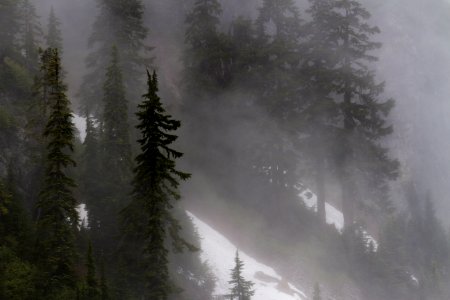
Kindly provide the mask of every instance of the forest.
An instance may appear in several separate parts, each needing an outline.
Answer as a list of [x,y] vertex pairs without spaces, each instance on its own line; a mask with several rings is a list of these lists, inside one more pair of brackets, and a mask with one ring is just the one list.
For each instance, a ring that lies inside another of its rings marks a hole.
[[449,112],[450,50],[450,2],[437,0],[430,4],[415,1],[396,0],[383,4],[368,0],[0,0],[0,299],[11,300],[361,300],[450,300],[450,236],[448,182],[450,136]]

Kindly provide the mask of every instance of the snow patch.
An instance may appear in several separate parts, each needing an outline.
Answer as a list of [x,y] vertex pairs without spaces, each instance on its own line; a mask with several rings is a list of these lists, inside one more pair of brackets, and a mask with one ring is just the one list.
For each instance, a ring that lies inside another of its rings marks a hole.
[[[338,231],[342,232],[344,225],[344,217],[342,212],[327,202],[325,205],[326,216],[326,220],[327,224],[334,225]],[[303,189],[298,195],[303,201],[308,208],[313,209],[317,213],[317,197],[312,191],[308,189]]]
[[[342,212],[330,204],[325,202],[326,220],[327,224],[334,225],[339,232],[342,233],[344,226],[344,217]],[[298,195],[303,201],[306,206],[311,209],[317,212],[317,197],[310,189],[304,188],[301,186],[294,187],[300,192]],[[366,243],[367,248],[377,252],[379,245],[376,239],[371,235],[361,226],[359,229],[362,236]]]
[[370,249],[374,251],[375,252],[379,251],[378,250],[379,245],[376,239],[371,235],[362,227],[360,227],[360,232],[362,236],[362,237],[365,242],[367,249]]
[[[231,270],[234,266],[234,258],[237,247],[226,238],[207,224],[202,221],[192,213],[188,212],[194,223],[201,238],[202,259],[208,262],[217,279],[215,293],[218,295],[225,295],[229,293],[230,287],[228,283],[231,277]],[[244,264],[243,276],[254,283],[255,294],[253,299],[260,300],[301,300],[308,299],[307,295],[292,284],[283,279],[274,269],[257,261],[245,253],[240,251],[239,255]]]
[[80,222],[79,225],[80,226],[88,227],[88,213],[86,209],[86,205],[84,204],[79,204],[76,209],[78,213]]
[[86,136],[86,118],[80,116],[76,114],[73,114],[73,122],[76,128],[78,129],[81,141],[83,143]]

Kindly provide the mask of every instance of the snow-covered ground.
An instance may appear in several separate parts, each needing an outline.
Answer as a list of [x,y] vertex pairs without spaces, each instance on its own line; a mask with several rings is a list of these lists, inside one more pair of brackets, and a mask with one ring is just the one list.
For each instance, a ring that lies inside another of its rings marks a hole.
[[[342,233],[344,226],[344,217],[342,212],[327,202],[325,205],[326,213],[326,220],[327,224],[334,225],[338,231]],[[300,192],[298,195],[303,201],[307,207],[317,212],[317,197],[311,190],[307,189],[297,188]],[[379,246],[377,240],[368,232],[362,227],[360,227],[359,230],[367,244],[367,247],[372,247],[372,250],[376,252]]]
[[[221,234],[207,224],[202,221],[192,213],[188,213],[195,225],[201,238],[202,258],[208,262],[217,279],[216,287],[215,291],[217,295],[224,295],[229,293],[229,286],[228,281],[230,280],[231,270],[234,266],[234,260],[237,247]],[[285,280],[272,268],[257,261],[253,258],[240,250],[239,255],[244,264],[243,276],[254,283],[255,294],[253,299],[258,300],[301,300],[308,299],[306,294]]]
[[78,129],[80,136],[81,141],[83,142],[85,138],[86,134],[86,118],[80,116],[76,114],[73,114],[73,118],[72,120],[76,128]]
[[[338,231],[342,232],[344,225],[344,217],[342,212],[327,202],[325,208],[326,214],[326,218],[327,224],[331,224],[335,226]],[[312,209],[317,212],[317,197],[312,191],[308,189],[304,189],[299,193],[299,197],[303,200],[306,206]]]

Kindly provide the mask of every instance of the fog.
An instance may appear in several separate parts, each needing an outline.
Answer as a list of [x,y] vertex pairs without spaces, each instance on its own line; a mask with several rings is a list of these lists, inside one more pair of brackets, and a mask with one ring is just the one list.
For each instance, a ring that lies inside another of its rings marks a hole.
[[[297,241],[295,227],[303,227],[312,217],[306,213],[305,219],[297,218],[287,206],[277,212],[278,204],[269,201],[268,190],[262,189],[249,173],[239,173],[245,165],[256,166],[248,159],[257,157],[259,147],[273,138],[283,142],[281,152],[291,155],[296,143],[271,114],[261,106],[250,106],[257,102],[255,94],[236,85],[215,94],[215,103],[196,108],[186,108],[183,78],[184,66],[186,15],[193,7],[194,0],[144,0],[144,23],[149,30],[145,44],[154,48],[151,53],[155,57],[153,68],[158,71],[160,79],[160,93],[163,103],[176,118],[183,120],[178,144],[185,156],[179,165],[194,175],[191,180],[183,184],[181,189],[185,207],[202,216],[205,222],[212,222],[241,247],[262,260],[269,261],[278,267],[280,272],[309,288],[316,282],[324,282],[324,294],[335,299],[366,299],[360,294],[362,290],[346,277],[337,283],[326,275],[326,267],[339,269],[341,264],[328,261],[331,252],[315,253],[315,244],[334,239],[335,231],[309,239],[309,233],[301,232]],[[399,178],[389,182],[390,188],[389,195],[398,212],[408,211],[408,188],[413,184],[420,199],[430,194],[437,214],[447,229],[450,224],[450,1],[438,0],[392,0],[386,1],[360,0],[372,16],[368,22],[382,31],[372,38],[383,46],[372,53],[379,58],[369,66],[375,71],[377,82],[385,82],[385,89],[380,99],[394,98],[396,104],[386,121],[393,126],[393,134],[387,136],[380,142],[389,149],[389,154],[400,162]],[[79,115],[83,114],[78,92],[87,71],[85,60],[89,52],[88,41],[99,8],[95,0],[32,0],[37,8],[41,24],[45,29],[51,6],[60,20],[64,45],[63,60],[73,110]],[[223,12],[219,30],[225,34],[232,32],[231,23],[238,17],[256,19],[263,0],[222,0]],[[289,182],[293,186],[302,182],[302,191],[309,189],[318,195],[314,174],[310,165],[275,167],[267,161],[263,172],[298,173],[298,182]],[[339,175],[330,173],[325,175],[327,186],[324,192],[328,202],[341,211],[345,209],[341,203],[342,193]],[[265,223],[269,222],[262,205],[269,206],[278,217],[271,221],[276,229],[268,233],[267,245],[259,246],[263,241],[247,238],[250,231],[266,230]],[[367,216],[367,230],[377,239],[389,239],[380,233],[390,216],[379,216]],[[239,211],[230,218],[229,213],[240,208],[240,200],[244,199],[251,194],[246,205],[255,209],[249,215],[249,224],[242,220],[247,216]],[[306,0],[297,0],[301,19],[311,20],[306,11],[310,3]],[[284,241],[299,252],[292,252],[268,243]],[[303,262],[302,253],[306,253],[321,263]],[[301,271],[293,270],[293,260],[305,268]],[[273,253],[289,255],[285,261]],[[206,126],[200,127],[194,122],[195,118]],[[245,225],[252,229],[240,231],[240,227]],[[195,111],[194,117],[189,118],[190,109]],[[77,117],[77,122],[82,123],[84,119]],[[335,260],[341,254],[337,249]],[[254,199],[264,199],[264,204]],[[324,133],[317,128],[316,134]],[[439,298],[416,298],[422,300]]]
[[[431,191],[432,195],[438,206],[438,211],[443,221],[450,225],[448,214],[450,207],[448,196],[450,192],[450,137],[450,118],[450,104],[449,100],[450,90],[450,41],[446,29],[450,26],[449,7],[448,1],[410,1],[396,0],[385,2],[365,0],[364,4],[372,15],[370,22],[381,29],[381,34],[375,38],[384,44],[377,54],[379,61],[374,64],[379,80],[386,82],[385,96],[396,99],[396,106],[389,118],[395,129],[388,142],[394,156],[402,162],[401,178],[395,183],[394,189],[402,189],[402,184],[415,179],[421,192]],[[178,11],[173,11],[174,4],[163,1],[152,3],[147,0],[146,23],[149,28],[148,44],[156,48],[153,53],[157,60],[156,67],[161,70],[169,88],[177,87],[180,80],[184,17],[182,13],[188,11],[192,1],[181,1],[176,1]],[[68,71],[68,79],[71,95],[75,94],[84,71],[84,61],[87,48],[87,39],[97,12],[95,1],[78,0],[74,1],[39,0],[35,2],[41,16],[46,16],[53,5],[57,15],[61,18],[65,49],[64,62]],[[238,16],[255,17],[260,1],[228,1],[223,4],[224,18],[223,22],[226,27],[231,19]],[[180,104],[179,93],[172,91],[172,98],[167,100]],[[298,1],[302,16],[305,17],[306,1]],[[46,18],[42,17],[41,24],[46,25]],[[77,99],[72,97],[75,104]]]

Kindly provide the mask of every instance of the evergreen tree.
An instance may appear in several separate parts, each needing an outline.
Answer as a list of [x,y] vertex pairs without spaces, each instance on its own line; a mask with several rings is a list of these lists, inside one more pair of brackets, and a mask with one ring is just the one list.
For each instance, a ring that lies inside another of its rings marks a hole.
[[20,10],[21,29],[20,32],[20,48],[23,55],[24,64],[29,71],[34,74],[38,73],[39,55],[39,47],[40,39],[43,35],[43,34],[36,11],[34,4],[28,0],[21,1]]
[[42,271],[41,289],[44,296],[56,296],[74,291],[76,278],[74,272],[74,266],[76,255],[74,244],[75,234],[79,218],[76,209],[77,202],[72,193],[75,184],[74,180],[67,175],[69,167],[76,165],[70,154],[73,150],[74,133],[70,103],[66,96],[66,87],[61,80],[61,64],[57,49],[50,48],[42,55],[42,71],[48,79],[50,108],[49,118],[44,133],[47,143],[46,165],[43,184],[38,204],[38,237],[36,253],[39,257],[39,265]]
[[226,36],[219,32],[220,17],[222,12],[222,8],[220,2],[216,0],[196,0],[193,8],[186,18],[186,23],[185,42],[187,46],[184,56],[184,73],[185,83],[188,91],[196,93],[195,96],[202,96],[206,92],[210,92],[227,87],[231,80],[230,76],[231,60],[231,46]]
[[312,188],[317,196],[317,208],[319,218],[324,225],[326,220],[325,205],[325,191],[326,181],[325,174],[333,172],[331,163],[332,159],[333,142],[337,135],[334,126],[338,112],[338,106],[332,97],[333,85],[332,80],[333,72],[336,62],[331,54],[337,42],[335,33],[330,31],[330,24],[335,19],[334,12],[331,8],[331,0],[310,0],[310,7],[307,12],[311,15],[311,20],[304,25],[305,35],[302,45],[302,62],[299,77],[302,84],[300,94],[302,99],[293,111],[302,113],[292,113],[289,118],[296,126],[298,133],[302,138],[299,142],[301,150],[307,163],[303,162],[308,167],[307,172],[313,175]]
[[19,6],[18,8],[19,0],[0,0],[0,39],[2,42],[0,45],[0,64],[2,63],[4,58],[8,56],[11,57],[16,53],[18,47],[16,37],[20,29],[19,22]]
[[99,221],[94,211],[97,200],[98,201],[102,194],[99,186],[101,181],[100,158],[99,132],[91,115],[88,113],[86,119],[86,135],[83,144],[83,151],[80,163],[80,188],[82,196],[88,212],[89,227],[93,235],[99,234],[95,231],[99,230]]
[[259,14],[256,23],[256,29],[258,41],[262,59],[260,63],[259,70],[264,72],[263,84],[260,88],[260,92],[261,104],[267,109],[268,113],[279,121],[286,117],[286,112],[290,110],[294,100],[297,96],[296,90],[298,83],[295,76],[295,72],[298,68],[301,61],[300,44],[300,39],[302,35],[302,23],[298,8],[293,0],[265,0],[259,10]]
[[254,294],[254,290],[251,290],[254,284],[250,281],[245,280],[242,274],[244,266],[244,263],[240,260],[238,251],[236,251],[235,262],[235,267],[231,270],[232,274],[231,275],[231,280],[228,282],[233,286],[230,290],[230,295],[231,299],[242,300],[250,300]]
[[149,67],[153,60],[149,55],[152,48],[146,45],[147,31],[143,23],[144,8],[141,0],[97,0],[100,12],[93,26],[93,30],[89,40],[89,45],[91,49],[96,49],[89,54],[86,60],[86,66],[90,72],[84,77],[79,94],[81,100],[83,112],[89,111],[97,118],[101,113],[101,106],[102,93],[101,86],[105,79],[104,71],[109,64],[108,55],[112,45],[116,45],[118,53],[122,60],[122,67],[124,78],[124,85],[127,97],[133,105],[138,103],[140,95],[136,92],[144,88],[144,81],[142,77],[143,66]]
[[96,276],[96,271],[92,250],[92,246],[91,242],[89,242],[88,249],[86,257],[86,270],[87,268],[86,280],[85,285],[86,283],[86,289],[84,292],[85,299],[93,299],[91,300],[99,299],[100,292],[99,291],[98,282]]
[[[172,251],[169,255],[169,270],[172,283],[180,290],[170,295],[169,300],[188,300],[192,299],[201,300],[209,300],[213,298],[216,279],[207,263],[202,260],[200,251],[185,251],[181,253]],[[200,250],[201,238],[197,232],[193,221],[182,207],[178,207],[173,210],[174,215],[179,221],[183,229],[183,237]]]
[[233,86],[240,87],[247,89],[254,89],[259,87],[260,80],[260,74],[258,74],[259,68],[254,68],[259,64],[261,59],[264,57],[258,46],[256,30],[253,21],[247,18],[239,17],[232,22],[229,37],[232,49],[231,76]]
[[[338,114],[334,126],[338,130],[335,136],[335,154],[334,159],[338,172],[338,177],[341,181],[342,189],[343,211],[346,225],[350,226],[354,223],[356,203],[366,206],[381,208],[388,212],[391,208],[387,193],[390,180],[395,179],[398,173],[398,162],[390,158],[388,150],[381,145],[381,139],[392,133],[392,127],[386,124],[386,119],[395,101],[382,99],[384,85],[376,83],[374,73],[367,65],[377,59],[370,52],[378,48],[382,45],[371,40],[371,36],[379,32],[378,28],[367,24],[370,15],[364,7],[357,1],[344,0],[328,2],[324,0],[312,2],[311,11],[314,19],[311,27],[315,27],[315,39],[322,39],[325,44],[319,51],[315,51],[316,59],[324,58],[326,75],[325,79],[332,83],[332,88],[326,85],[324,90],[334,97]],[[374,201],[363,203],[359,201],[364,190],[365,198]]]
[[317,282],[314,286],[313,299],[314,300],[322,300],[320,285]]
[[110,299],[109,296],[108,288],[106,280],[104,264],[103,260],[101,261],[100,270],[100,299],[102,300],[106,300]]
[[450,251],[448,243],[446,239],[446,234],[444,229],[437,217],[430,194],[427,194],[423,205],[423,213],[421,229],[415,233],[409,233],[419,235],[420,249],[414,249],[414,262],[416,270],[420,270],[418,274],[422,274],[421,283],[421,287],[426,294],[439,299],[442,295],[442,290],[448,277]]
[[[263,180],[260,184],[268,188],[266,193],[268,199],[263,205],[270,208],[279,210],[296,197],[295,192],[292,187],[298,183],[294,161],[298,160],[295,146],[292,142],[293,138],[288,117],[298,106],[299,99],[298,94],[299,81],[296,75],[301,62],[300,41],[302,34],[302,23],[298,9],[293,0],[279,0],[275,1],[263,1],[256,23],[256,45],[258,49],[257,63],[254,67],[259,77],[259,84],[254,91],[258,99],[256,102],[270,118],[260,121],[258,125],[264,137],[252,146],[254,153],[250,167],[257,172],[258,177]],[[280,205],[281,200],[284,204]]]
[[148,74],[148,93],[143,96],[145,100],[139,106],[139,110],[137,114],[139,121],[137,128],[141,131],[141,137],[138,141],[141,146],[141,152],[136,158],[137,166],[134,171],[132,201],[123,212],[125,234],[144,241],[144,254],[145,258],[147,290],[146,299],[166,300],[171,290],[168,267],[168,251],[165,246],[166,234],[170,234],[175,249],[180,250],[190,245],[178,235],[181,227],[171,212],[173,201],[180,198],[177,189],[180,180],[187,180],[191,175],[176,170],[175,160],[181,157],[182,153],[169,147],[178,137],[171,133],[180,127],[180,122],[172,119],[170,115],[166,114],[158,95],[158,83],[156,73]]
[[103,99],[104,105],[104,109],[102,117],[102,147],[103,167],[107,169],[106,175],[110,174],[117,179],[116,182],[111,182],[115,185],[129,178],[131,162],[131,150],[129,133],[128,114],[128,105],[125,93],[124,81],[119,60],[117,47],[113,47],[111,55],[111,61],[106,73],[106,79],[104,85],[104,94]]
[[[95,129],[92,123],[86,128],[90,131],[86,141],[86,150],[85,165],[88,178],[86,183],[89,188],[86,192],[89,214],[92,219],[91,226],[95,248],[102,251],[108,260],[115,250],[116,240],[119,234],[118,223],[119,211],[124,208],[128,201],[129,189],[129,183],[131,179],[132,162],[129,132],[127,101],[125,97],[125,89],[117,50],[114,46],[111,55],[111,61],[106,73],[106,79],[104,85],[104,94],[103,98],[104,106],[102,118],[99,149],[96,149]],[[99,178],[94,178],[95,174],[100,174]],[[100,171],[93,170],[98,166]]]
[[60,21],[55,14],[53,7],[51,7],[51,9],[48,21],[46,40],[46,43],[48,47],[58,49],[61,56],[63,48],[63,44],[60,27],[61,23]]
[[9,170],[8,178],[6,180],[0,179],[0,247],[5,247],[10,249],[15,252],[16,255],[22,258],[29,258],[29,252],[31,234],[32,230],[30,226],[28,217],[26,212],[22,205],[22,200],[16,190],[16,181],[11,179],[12,170]]

